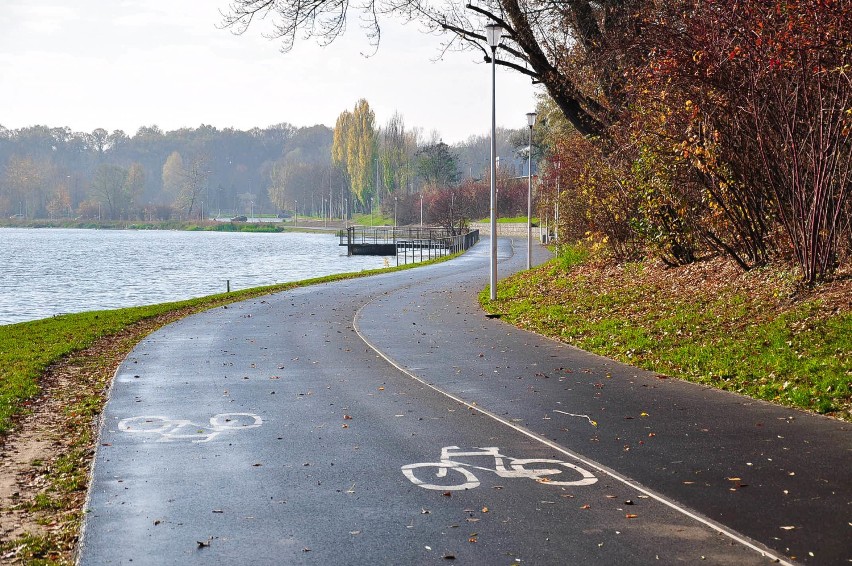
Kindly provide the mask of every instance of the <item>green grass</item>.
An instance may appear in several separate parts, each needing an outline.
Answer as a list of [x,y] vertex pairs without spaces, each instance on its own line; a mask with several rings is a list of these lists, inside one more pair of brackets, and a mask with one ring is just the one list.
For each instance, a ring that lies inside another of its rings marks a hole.
[[394,224],[394,220],[393,216],[385,217],[375,211],[372,216],[368,213],[364,214],[362,213],[354,214],[351,220],[351,224],[367,226],[391,226]]
[[621,266],[617,273],[597,278],[592,268],[578,269],[587,255],[582,249],[566,247],[563,255],[540,268],[511,277],[498,285],[497,301],[492,303],[485,291],[479,297],[485,310],[502,313],[502,319],[587,350],[656,372],[736,392],[764,400],[847,419],[852,418],[852,313],[840,311],[816,298],[795,302],[778,300],[779,287],[752,285],[747,293],[733,284],[708,291],[677,284],[677,274],[659,278],[659,267],[647,268],[643,263]]
[[[513,224],[521,223],[526,224],[528,216],[524,215],[525,216],[505,217],[499,217],[498,215],[497,222],[500,223],[515,223]],[[490,222],[490,216],[480,220],[479,223],[486,223]],[[539,222],[539,219],[534,217],[532,220],[532,225],[537,226]]]
[[23,549],[17,553],[17,558],[29,566],[43,566],[60,564],[64,563],[59,552],[55,551],[55,546],[48,536],[43,536],[28,534],[15,541],[11,541],[7,543],[0,543],[0,551],[4,552],[15,548],[13,545]]

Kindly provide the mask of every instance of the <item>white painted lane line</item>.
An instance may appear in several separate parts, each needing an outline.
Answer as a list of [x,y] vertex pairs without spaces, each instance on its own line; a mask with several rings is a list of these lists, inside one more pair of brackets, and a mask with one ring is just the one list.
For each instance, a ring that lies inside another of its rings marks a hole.
[[448,398],[498,422],[503,425],[524,435],[533,440],[549,447],[587,466],[612,478],[687,517],[708,527],[726,537],[756,552],[774,562],[788,566],[796,566],[770,550],[740,534],[662,495],[655,492],[636,481],[626,477],[604,465],[584,457],[541,436],[463,399],[426,381],[406,368],[377,347],[362,333],[358,322],[364,309],[380,297],[374,296],[357,310],[353,319],[353,329],[365,344],[391,365],[412,379]]

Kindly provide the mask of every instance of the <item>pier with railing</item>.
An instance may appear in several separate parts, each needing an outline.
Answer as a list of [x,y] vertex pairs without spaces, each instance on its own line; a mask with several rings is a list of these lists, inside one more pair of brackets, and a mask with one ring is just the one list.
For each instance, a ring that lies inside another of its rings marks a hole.
[[410,257],[413,262],[426,260],[464,251],[479,241],[479,231],[475,230],[462,234],[455,234],[442,227],[424,227],[366,226],[354,225],[339,233],[339,245],[347,247],[347,255],[367,255],[396,256],[398,264],[401,256],[406,264]]

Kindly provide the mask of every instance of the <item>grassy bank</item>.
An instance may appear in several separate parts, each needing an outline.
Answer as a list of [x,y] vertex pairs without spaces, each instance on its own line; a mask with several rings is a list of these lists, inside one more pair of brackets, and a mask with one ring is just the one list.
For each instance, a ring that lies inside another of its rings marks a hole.
[[484,292],[480,299],[484,307],[512,324],[547,335],[568,344],[656,372],[790,406],[852,421],[852,280],[846,277],[810,290],[799,287],[794,273],[773,267],[743,272],[726,260],[714,259],[675,269],[647,263],[616,265],[588,261],[588,254],[581,248],[564,248],[561,257],[544,266],[517,275],[499,284],[497,302],[491,303]]

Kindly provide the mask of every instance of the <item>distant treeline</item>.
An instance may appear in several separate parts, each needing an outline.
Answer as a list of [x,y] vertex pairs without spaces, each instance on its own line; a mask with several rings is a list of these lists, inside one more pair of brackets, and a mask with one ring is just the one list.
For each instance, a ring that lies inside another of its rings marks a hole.
[[[384,127],[370,125],[365,135],[368,142],[358,158],[369,186],[362,181],[353,192],[351,161],[332,158],[336,138],[344,135],[344,120],[333,129],[323,125],[296,127],[286,123],[244,131],[203,126],[165,132],[156,126],[142,127],[132,136],[120,130],[110,132],[99,128],[89,133],[72,131],[66,127],[36,126],[12,130],[0,126],[0,212],[4,217],[158,221],[232,215],[294,214],[340,218],[375,208],[391,214],[401,200],[415,201],[410,195],[457,186],[463,181],[482,178],[489,165],[489,137],[475,135],[463,143],[448,147],[435,133],[427,141],[419,130],[406,130],[399,114]],[[506,176],[519,175],[526,162],[518,154],[522,131],[500,130],[498,146]],[[356,109],[364,110],[366,102],[360,100]]]

